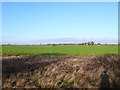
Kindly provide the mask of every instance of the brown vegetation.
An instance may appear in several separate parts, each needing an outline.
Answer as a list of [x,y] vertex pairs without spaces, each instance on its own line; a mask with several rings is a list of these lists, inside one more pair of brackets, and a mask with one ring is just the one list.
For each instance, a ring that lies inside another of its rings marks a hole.
[[2,64],[3,64],[2,68],[3,72],[3,80],[2,87],[5,88],[50,88],[97,88],[102,87],[101,84],[102,83],[106,84],[103,82],[102,81],[102,77],[101,76],[104,70],[105,72],[106,70],[108,77],[109,75],[109,86],[107,87],[119,87],[120,89],[120,61],[119,56],[115,55],[95,56],[53,56],[42,55],[38,56],[3,56]]

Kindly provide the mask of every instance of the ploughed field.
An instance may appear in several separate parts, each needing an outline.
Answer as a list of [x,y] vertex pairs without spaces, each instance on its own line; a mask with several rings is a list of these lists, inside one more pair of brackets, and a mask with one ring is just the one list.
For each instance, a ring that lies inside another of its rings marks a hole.
[[[118,53],[118,47],[116,46],[81,46],[75,45],[77,46],[3,46],[3,50],[2,61],[2,73],[3,71],[2,80],[2,87],[5,88],[88,88],[115,87],[119,87],[120,89],[120,61]],[[106,71],[106,76],[103,75],[103,71]]]

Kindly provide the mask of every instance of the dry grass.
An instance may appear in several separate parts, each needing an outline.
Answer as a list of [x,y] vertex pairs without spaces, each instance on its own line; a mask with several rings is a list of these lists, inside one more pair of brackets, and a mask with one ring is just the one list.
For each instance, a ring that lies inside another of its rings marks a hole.
[[97,88],[101,87],[100,85],[101,81],[101,77],[100,77],[103,71],[107,71],[107,73],[109,76],[109,82],[110,86],[108,87],[119,87],[120,89],[120,61],[119,56],[115,55],[95,56],[47,56],[43,55],[37,56],[38,55],[34,56],[3,56],[2,65],[3,63],[3,83],[2,87],[5,88],[14,88],[18,87],[23,88],[61,88]]

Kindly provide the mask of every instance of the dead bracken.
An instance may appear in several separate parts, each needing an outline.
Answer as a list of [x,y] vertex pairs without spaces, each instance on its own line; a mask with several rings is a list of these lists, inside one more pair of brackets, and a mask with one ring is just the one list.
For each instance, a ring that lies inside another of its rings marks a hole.
[[109,76],[109,87],[119,87],[120,89],[120,60],[118,55],[100,56],[93,56],[95,55],[89,56],[51,56],[44,55],[26,56],[9,56],[3,55],[2,58],[2,70],[3,74],[2,79],[3,77],[2,86],[4,88],[99,88],[101,87],[100,82],[101,84],[101,77],[100,77],[103,71],[106,71]]

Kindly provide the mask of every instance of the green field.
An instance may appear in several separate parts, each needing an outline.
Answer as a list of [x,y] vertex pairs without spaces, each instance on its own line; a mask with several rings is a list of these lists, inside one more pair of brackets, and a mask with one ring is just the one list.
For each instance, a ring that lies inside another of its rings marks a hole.
[[39,54],[46,55],[105,55],[118,54],[118,46],[96,46],[98,45],[94,46],[96,45],[91,46],[87,46],[73,45],[65,45],[61,46],[63,45],[53,46],[47,46],[31,45],[3,45],[2,48],[2,54],[10,55],[14,55],[12,54],[17,55],[41,55]]

